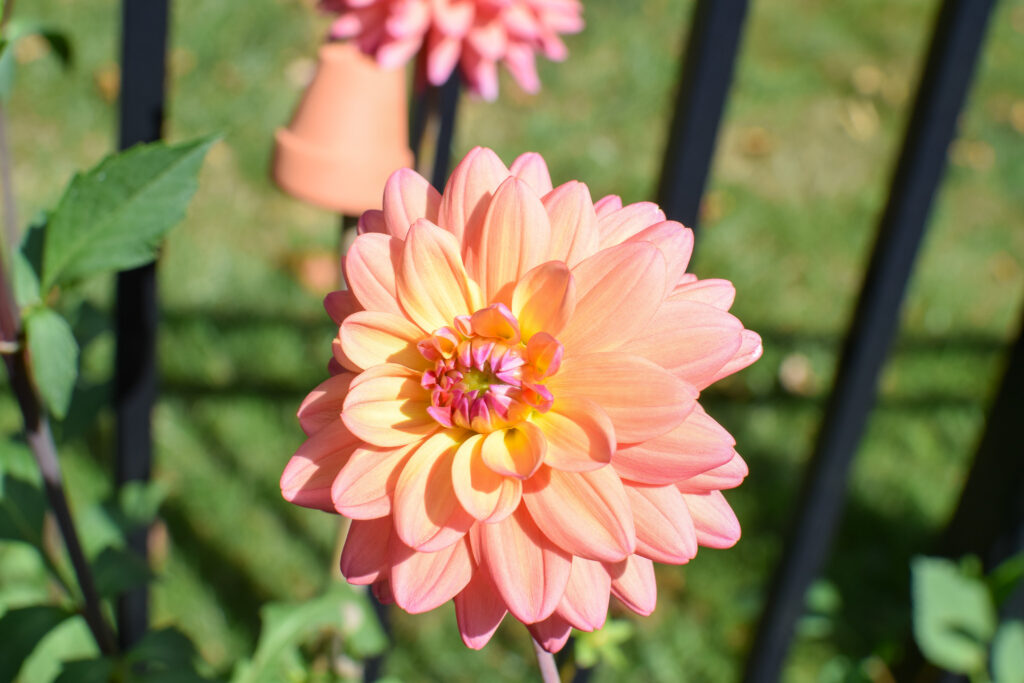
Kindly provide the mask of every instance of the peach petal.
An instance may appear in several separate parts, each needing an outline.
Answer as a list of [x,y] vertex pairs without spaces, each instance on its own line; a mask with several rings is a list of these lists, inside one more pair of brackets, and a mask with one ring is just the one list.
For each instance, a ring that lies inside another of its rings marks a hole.
[[545,467],[524,483],[523,500],[533,519],[544,534],[556,545],[574,555],[606,562],[618,562],[635,551],[636,540],[635,529],[629,503],[620,479],[610,467],[588,472],[564,472]]
[[588,187],[583,183],[576,181],[570,181],[554,189],[543,197],[543,203],[549,217],[551,229],[551,238],[548,254],[551,259],[562,261],[572,267],[599,251],[599,235],[597,225],[598,220]]
[[473,518],[460,505],[452,486],[452,463],[459,443],[452,432],[440,432],[425,440],[413,454],[403,468],[397,482],[394,493],[393,513],[396,532],[404,544],[420,552],[434,552],[451,545],[463,537],[473,523]]
[[697,539],[693,521],[680,492],[674,486],[648,487],[624,482],[626,493],[630,503],[637,531],[637,554],[657,562],[672,564],[684,564],[697,555]]
[[563,648],[571,633],[571,626],[567,621],[556,614],[553,615],[542,621],[530,624],[528,628],[534,640],[546,651],[552,653],[558,652]]
[[527,152],[516,158],[509,168],[511,174],[527,183],[538,197],[542,197],[551,191],[553,187],[548,167],[542,156],[532,152]]
[[283,497],[290,502],[302,506],[331,512],[335,512],[330,493],[333,482],[339,472],[359,443],[359,439],[348,430],[340,419],[324,427],[308,438],[290,459],[281,476],[280,485]]
[[607,350],[618,346],[637,330],[644,328],[655,314],[661,302],[660,296],[651,294],[665,291],[666,263],[660,251],[650,243],[641,242],[619,245],[602,251],[584,260],[572,270],[577,285],[577,304],[574,314],[559,337],[567,352],[573,354]]
[[507,610],[488,574],[483,571],[476,571],[468,585],[454,599],[455,611],[460,633],[464,643],[473,650],[478,650],[488,643],[506,614]]
[[490,575],[498,592],[513,615],[527,625],[543,620],[552,614],[565,591],[571,568],[571,555],[554,545],[540,531],[524,506],[520,506],[511,516],[496,524],[478,524],[473,528],[472,543],[478,550],[483,567]]
[[593,401],[583,398],[558,396],[548,413],[537,413],[530,419],[544,434],[548,443],[544,463],[557,470],[581,472],[598,469],[611,462],[615,449],[615,430],[606,413]]
[[649,485],[666,485],[690,478],[727,463],[733,457],[735,442],[734,438],[698,405],[685,421],[666,434],[635,445],[620,447],[613,459],[612,465],[623,478]]
[[333,321],[339,326],[346,317],[357,311],[362,310],[362,307],[351,291],[347,290],[338,290],[327,294],[324,299],[323,304],[326,311]]
[[498,303],[476,311],[470,318],[470,325],[473,332],[480,336],[490,338],[499,339],[510,344],[517,344],[521,338],[519,324],[515,317],[504,304]]
[[[510,174],[508,170],[492,150],[480,147],[476,147],[470,151],[454,170],[445,188],[439,214],[439,226],[452,233],[461,244],[465,235],[478,232],[494,192]],[[440,83],[447,79],[447,73]]]
[[360,369],[365,369],[378,365],[389,363],[396,363],[413,369],[424,370],[430,365],[418,350],[417,344],[424,336],[422,331],[404,317],[382,312],[363,311],[351,315],[341,325],[339,335],[343,353],[346,358]]
[[412,169],[402,168],[392,174],[385,185],[383,197],[383,213],[388,233],[397,238],[404,240],[411,226],[417,219],[424,218],[434,223],[437,223],[442,196],[431,186],[429,182]]
[[356,375],[350,372],[342,372],[326,380],[319,385],[304,399],[297,412],[301,428],[309,436],[329,425],[340,421],[343,404],[351,383]]
[[361,372],[362,368],[352,361],[344,352],[340,337],[340,327],[339,329],[339,335],[332,340],[332,360],[345,371],[357,374]]
[[372,233],[388,234],[388,230],[383,211],[376,209],[369,209],[360,216],[357,222],[357,235]]
[[482,222],[468,226],[465,234],[463,253],[467,272],[481,286],[485,301],[511,304],[512,289],[522,276],[544,260],[550,238],[550,227],[547,214],[538,196],[523,180],[513,176],[506,179],[495,191]]
[[403,242],[392,237],[376,233],[368,233],[357,237],[349,249],[343,262],[345,279],[348,286],[364,309],[403,315],[396,297],[396,266],[399,262]]
[[696,476],[677,483],[677,488],[684,493],[707,493],[714,490],[725,490],[738,487],[742,482],[749,472],[747,465],[743,459],[738,453],[734,453],[733,457],[725,464]]
[[600,216],[598,220],[598,229],[600,237],[600,248],[604,249],[624,242],[634,235],[651,226],[666,221],[665,213],[655,204],[650,202],[641,202],[628,205]]
[[371,519],[390,515],[392,507],[391,501],[400,475],[417,444],[416,443],[393,449],[365,446],[356,449],[333,483],[331,494],[335,509],[340,513],[354,519]]
[[740,526],[734,512],[720,491],[712,491],[705,494],[682,494],[694,522],[698,544],[704,547],[723,549],[732,547],[739,539],[741,535]]
[[396,281],[397,294],[402,308],[410,319],[428,333],[452,323],[455,317],[471,313],[478,308],[473,286],[469,281],[459,253],[459,244],[455,237],[424,219],[418,219],[409,230],[401,258],[401,264]]
[[693,249],[694,239],[693,232],[676,221],[665,221],[651,226],[628,238],[627,242],[649,242],[658,247],[665,259],[667,267],[666,276],[666,295],[670,293],[672,289],[685,275]]
[[611,585],[611,592],[617,598],[628,608],[634,612],[643,616],[649,616],[656,608],[657,590],[654,570],[652,560],[636,555],[632,555],[624,561],[607,567],[612,578]]
[[687,301],[707,304],[726,311],[731,307],[736,295],[736,290],[732,283],[723,279],[704,279],[677,284],[668,299],[670,301]]
[[752,331],[744,329],[741,334],[741,344],[735,355],[715,373],[711,380],[712,383],[747,367],[760,358],[763,352],[762,340],[758,334]]
[[624,207],[620,196],[614,195],[607,195],[594,203],[595,211],[600,219]]
[[539,265],[524,274],[514,289],[511,302],[511,310],[519,322],[522,338],[527,341],[536,333],[545,332],[557,337],[572,316],[576,305],[576,292],[575,281],[567,266],[560,261],[550,261]]
[[473,563],[466,541],[461,540],[435,552],[418,552],[404,545],[394,534],[389,547],[391,566],[390,585],[396,603],[410,614],[422,613],[440,606],[460,593],[470,581],[474,572]]
[[405,445],[419,440],[438,429],[440,425],[425,411],[429,405],[429,396],[420,385],[419,373],[397,364],[386,364],[367,369],[353,380],[344,404],[342,419],[351,431],[365,441],[376,446],[393,447]]
[[388,566],[388,548],[392,525],[390,517],[384,517],[377,519],[352,521],[350,525],[340,559],[340,571],[349,582],[356,585],[368,585],[373,583],[386,573]]
[[482,461],[488,468],[499,475],[521,479],[526,479],[535,473],[543,461],[546,453],[547,441],[543,433],[533,423],[523,422],[515,427],[491,432],[483,439],[480,452]]
[[564,619],[574,627],[583,631],[593,631],[601,628],[605,623],[609,604],[610,588],[610,577],[602,563],[573,556],[569,581],[561,602],[556,610],[556,614]]
[[485,465],[481,455],[483,439],[482,435],[477,434],[472,436],[460,445],[452,465],[452,478],[454,491],[464,509],[477,520],[490,523],[498,522],[513,513],[521,499],[522,483],[519,479],[501,476]]
[[667,433],[686,419],[696,405],[697,392],[690,385],[648,360],[622,352],[602,352],[567,358],[558,373],[548,380],[548,387],[557,398],[567,397],[588,399],[598,404],[611,420],[618,443],[627,444],[642,442]]

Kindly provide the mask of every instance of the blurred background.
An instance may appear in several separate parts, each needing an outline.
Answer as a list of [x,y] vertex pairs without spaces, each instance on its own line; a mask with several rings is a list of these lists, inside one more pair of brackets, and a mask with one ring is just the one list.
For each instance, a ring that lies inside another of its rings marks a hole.
[[[221,674],[254,648],[262,603],[313,596],[328,581],[338,530],[337,518],[286,504],[277,489],[279,473],[303,437],[293,414],[306,393],[325,378],[333,329],[319,302],[335,281],[339,217],[285,196],[267,180],[275,127],[285,125],[315,65],[316,50],[329,24],[309,0],[173,0],[166,138],[175,141],[219,131],[224,139],[211,150],[187,221],[172,232],[159,265],[161,397],[155,413],[155,478],[168,494],[150,545],[160,578],[153,586],[153,621],[180,626]],[[752,473],[742,487],[727,494],[744,528],[742,541],[731,551],[702,550],[690,566],[658,568],[659,606],[624,646],[628,670],[598,669],[595,680],[720,681],[739,677],[781,546],[870,250],[939,2],[935,0],[777,0],[752,4],[702,211],[693,272],[732,280],[739,291],[733,312],[765,339],[762,361],[707,390],[703,403],[735,436]],[[1024,0],[999,1],[904,306],[900,335],[881,380],[879,398],[853,468],[844,520],[824,575],[814,588],[783,678],[795,681],[842,680],[853,671],[878,681],[892,680],[886,662],[899,655],[910,633],[909,560],[930,548],[955,505],[1024,302]],[[507,163],[524,150],[543,154],[556,184],[573,178],[588,183],[595,198],[612,193],[632,202],[654,197],[692,6],[691,0],[585,0],[586,31],[567,38],[569,61],[539,64],[543,92],[526,96],[504,73],[497,103],[462,99],[453,158],[476,145],[492,146]],[[17,3],[16,18],[51,23],[69,35],[76,58],[68,71],[46,56],[46,42],[22,40],[8,121],[21,223],[56,203],[70,175],[99,161],[116,145],[120,4],[102,0],[38,0]],[[57,431],[74,509],[109,494],[113,417],[99,408],[109,396],[114,342],[108,329],[112,282],[94,282],[78,329],[95,337],[85,350],[77,407]],[[522,680],[536,674],[526,631],[509,619],[483,653],[469,652],[459,641],[450,605],[415,618],[393,611],[395,646],[384,670],[403,680]],[[6,590],[25,590],[35,579],[1,551]],[[0,428],[8,435],[21,429],[14,401],[0,395]]]

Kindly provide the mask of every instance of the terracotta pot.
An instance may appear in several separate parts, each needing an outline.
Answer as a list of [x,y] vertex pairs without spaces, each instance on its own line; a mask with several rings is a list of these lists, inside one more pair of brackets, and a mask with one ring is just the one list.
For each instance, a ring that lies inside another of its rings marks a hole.
[[387,178],[396,169],[412,165],[413,159],[408,140],[408,109],[404,69],[383,69],[352,45],[345,43],[327,43],[320,48],[317,73],[306,91],[288,128],[277,129],[272,176],[281,188],[295,197],[347,215],[358,215],[368,209],[381,207],[383,190]]

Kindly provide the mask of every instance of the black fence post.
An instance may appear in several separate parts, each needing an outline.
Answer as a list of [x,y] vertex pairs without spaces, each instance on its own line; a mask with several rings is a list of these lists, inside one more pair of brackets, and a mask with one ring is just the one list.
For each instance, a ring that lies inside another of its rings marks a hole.
[[665,151],[657,197],[657,201],[669,219],[676,220],[691,228],[696,228],[699,218],[699,210],[715,146],[719,125],[732,78],[735,59],[748,6],[747,0],[698,0],[694,10],[687,47],[685,52],[674,114]]
[[[426,85],[421,92],[415,93],[412,99],[410,121],[410,145],[415,157],[415,166],[422,169],[423,155],[423,139],[431,123],[436,126],[436,137],[433,154],[430,179],[431,183],[439,192],[443,191],[448,176],[461,86],[460,81],[461,75],[457,67],[442,86]],[[421,69],[426,68],[418,64],[417,68]]]
[[925,67],[869,265],[851,326],[843,347],[835,384],[803,486],[794,522],[768,598],[768,602],[747,663],[744,681],[778,681],[797,619],[803,611],[805,592],[825,561],[844,503],[848,470],[875,398],[877,379],[898,323],[899,309],[934,196],[945,165],[947,149],[952,138],[985,32],[993,0],[945,0],[938,16]]
[[[157,308],[155,263],[119,273],[117,280],[115,388],[116,425],[116,481],[119,487],[129,481],[149,480],[152,454],[151,412],[156,396],[156,372],[155,353],[157,326]],[[168,0],[122,0],[122,41],[119,148],[125,149],[137,143],[155,141],[161,138],[164,104],[165,57],[168,21]],[[117,609],[120,646],[127,650],[145,633],[148,625],[148,591],[143,586],[120,596]],[[132,533],[128,540],[131,549],[146,558],[147,529]]]

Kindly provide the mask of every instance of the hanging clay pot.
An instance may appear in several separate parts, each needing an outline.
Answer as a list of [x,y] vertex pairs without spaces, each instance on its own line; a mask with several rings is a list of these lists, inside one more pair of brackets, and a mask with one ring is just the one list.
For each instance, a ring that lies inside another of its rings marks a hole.
[[412,165],[413,159],[408,140],[408,112],[405,75],[403,69],[383,69],[351,44],[333,42],[320,47],[318,68],[299,105],[288,128],[277,129],[272,176],[282,189],[298,198],[343,214],[357,216],[367,209],[380,208],[385,181],[395,169]]

